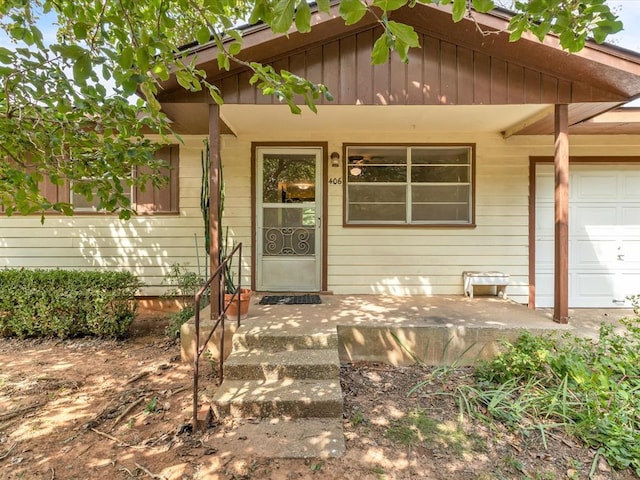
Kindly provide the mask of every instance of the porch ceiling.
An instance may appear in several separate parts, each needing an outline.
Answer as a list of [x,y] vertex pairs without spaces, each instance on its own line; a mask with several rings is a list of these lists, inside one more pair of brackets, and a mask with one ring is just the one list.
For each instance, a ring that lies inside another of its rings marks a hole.
[[345,131],[352,132],[406,132],[411,131],[428,133],[441,132],[488,132],[499,133],[547,109],[547,105],[458,106],[319,106],[317,115],[305,109],[301,115],[292,115],[286,105],[232,105],[222,105],[221,115],[227,125],[238,135],[248,134],[262,136],[268,133],[287,132],[293,134]]

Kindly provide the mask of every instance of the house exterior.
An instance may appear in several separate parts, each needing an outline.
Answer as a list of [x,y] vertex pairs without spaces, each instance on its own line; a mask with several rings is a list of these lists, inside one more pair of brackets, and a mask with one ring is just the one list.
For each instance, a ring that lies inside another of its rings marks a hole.
[[218,71],[215,45],[200,45],[190,52],[222,92],[224,106],[214,105],[204,92],[188,93],[170,79],[159,101],[184,141],[165,154],[179,167],[172,170],[172,193],[131,194],[148,212],[129,221],[95,213],[79,214],[72,218],[50,215],[42,226],[39,218],[0,218],[0,265],[14,267],[126,268],[146,281],[145,295],[160,295],[164,278],[173,262],[204,269],[203,222],[200,209],[201,163],[205,139],[211,144],[212,187],[215,192],[219,164],[224,173],[225,201],[222,228],[244,246],[243,283],[259,291],[308,291],[341,294],[463,295],[463,271],[498,271],[510,275],[509,298],[532,307],[553,306],[556,321],[566,322],[568,307],[625,307],[625,296],[640,293],[640,132],[636,110],[617,108],[640,94],[640,55],[614,47],[591,44],[574,56],[563,52],[553,36],[542,42],[528,36],[509,44],[506,15],[498,11],[454,24],[445,7],[418,5],[393,12],[393,19],[415,26],[423,47],[411,51],[408,65],[393,56],[386,65],[372,66],[369,58],[380,28],[372,17],[347,27],[337,14],[314,14],[311,34],[275,35],[258,25],[245,31],[242,57],[265,62],[328,86],[336,100],[320,100],[317,113],[290,114],[288,107],[252,88],[245,68]]

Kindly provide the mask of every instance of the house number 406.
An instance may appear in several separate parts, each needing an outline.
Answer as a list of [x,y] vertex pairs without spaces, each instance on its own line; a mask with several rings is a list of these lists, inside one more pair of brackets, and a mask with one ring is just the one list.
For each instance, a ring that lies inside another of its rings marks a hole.
[[342,183],[342,178],[332,177],[333,178],[329,178],[329,184],[332,185],[341,185]]

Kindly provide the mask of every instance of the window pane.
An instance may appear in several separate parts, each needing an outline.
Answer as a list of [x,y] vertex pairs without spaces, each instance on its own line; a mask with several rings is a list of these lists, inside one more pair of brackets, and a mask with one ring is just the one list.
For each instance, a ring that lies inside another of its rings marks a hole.
[[349,206],[348,217],[349,221],[378,222],[406,222],[406,210],[405,205],[393,204],[380,204],[350,204]]
[[[100,200],[96,193],[95,187],[92,191],[93,195],[91,200],[89,200],[82,194],[72,191],[71,195],[73,207],[79,211],[98,211],[98,207]],[[122,189],[122,195],[131,201],[132,197],[132,186],[127,185],[127,181],[121,178],[120,183]],[[84,181],[80,180],[75,183],[87,183],[89,180]]]
[[424,148],[414,147],[411,150],[412,164],[470,164],[470,147],[428,147]]
[[377,165],[400,164],[406,164],[407,155],[407,151],[406,147],[348,147],[347,152],[348,162],[349,166],[357,165]]
[[363,166],[350,167],[348,174],[349,174],[349,182],[368,182],[393,183],[406,182],[407,175],[405,166],[400,167],[384,166]]
[[350,185],[348,190],[349,206],[348,217],[349,221],[392,222],[406,222],[406,186],[366,185]]
[[470,221],[469,210],[469,206],[465,204],[414,204],[412,207],[412,221],[417,222],[452,222],[467,223]]
[[379,202],[388,203],[400,203],[405,204],[406,200],[406,186],[369,185],[350,185],[348,191],[349,203],[375,203]]
[[315,225],[315,209],[305,208],[294,208],[263,208],[264,222],[264,226],[275,227],[287,227],[310,226]]
[[411,173],[411,182],[434,183],[454,183],[469,182],[469,166],[453,166],[431,165],[418,165],[412,166]]
[[315,202],[315,156],[302,154],[285,154],[265,154],[263,158],[263,203],[290,203]]
[[470,185],[436,185],[424,186],[412,185],[412,197],[413,203],[427,202],[436,203],[445,203],[460,202],[469,203],[470,199]]

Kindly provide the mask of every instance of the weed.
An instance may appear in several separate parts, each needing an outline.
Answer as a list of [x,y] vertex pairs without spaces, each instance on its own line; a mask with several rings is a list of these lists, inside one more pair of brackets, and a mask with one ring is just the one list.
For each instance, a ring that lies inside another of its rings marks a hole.
[[506,455],[503,460],[504,460],[505,465],[512,470],[522,473],[524,473],[524,466],[522,462],[518,459],[512,455]]
[[[537,429],[546,443],[545,431],[551,428],[563,427],[568,433],[578,437],[616,468],[631,468],[640,474],[640,408],[640,297],[631,297],[636,318],[622,320],[623,334],[615,333],[613,325],[601,324],[597,342],[568,336],[563,338],[538,337],[525,333],[515,344],[505,344],[506,351],[493,361],[482,364],[477,370],[477,385],[459,389],[461,411],[489,421],[498,420],[512,427],[527,430]],[[573,465],[572,471],[578,471],[582,465]]]
[[211,367],[214,374],[218,374],[218,368],[219,364],[218,360],[210,350],[205,350],[205,355]]
[[317,462],[319,463],[314,463],[310,465],[310,468],[312,472],[317,473],[315,472],[320,472],[323,467],[323,463],[321,462]]
[[373,473],[376,474],[376,475],[379,480],[383,480],[385,473],[384,469],[380,467],[373,467],[372,470]]
[[352,415],[351,420],[351,422],[353,426],[357,426],[366,422],[364,416],[360,410],[355,410]]
[[192,318],[195,313],[195,295],[203,283],[203,279],[197,274],[188,270],[187,265],[183,265],[179,263],[175,263],[170,266],[170,270],[163,282],[163,284],[169,287],[165,293],[163,298],[175,298],[180,304],[180,310],[170,316],[169,323],[165,330],[167,336],[174,338],[179,335],[181,326]]
[[145,412],[149,413],[153,413],[156,411],[158,402],[158,398],[157,397],[153,397],[151,401],[147,404],[145,408]]

